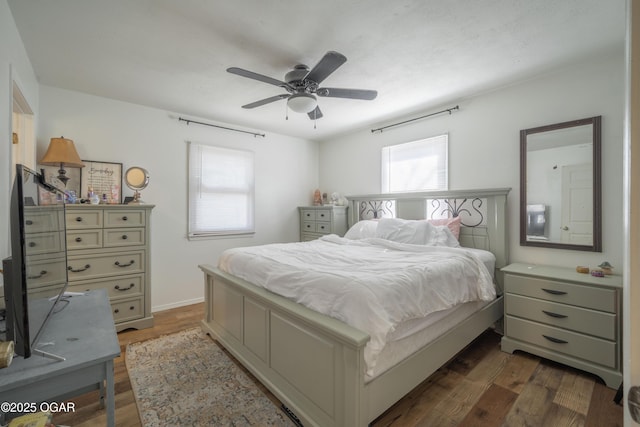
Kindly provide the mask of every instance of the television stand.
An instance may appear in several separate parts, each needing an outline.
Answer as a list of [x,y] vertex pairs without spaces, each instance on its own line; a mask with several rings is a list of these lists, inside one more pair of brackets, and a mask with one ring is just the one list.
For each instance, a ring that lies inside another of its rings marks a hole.
[[[64,310],[59,311],[52,316],[39,338],[40,342],[52,343],[47,354],[58,356],[59,360],[53,361],[47,357],[33,355],[28,358],[16,357],[9,367],[0,369],[0,402],[10,403],[4,408],[22,407],[26,404],[33,404],[25,409],[31,413],[33,407],[39,410],[44,402],[59,404],[72,397],[94,390],[100,390],[100,402],[106,401],[107,426],[115,427],[114,359],[120,355],[120,347],[116,332],[108,296],[105,289],[98,289],[79,296],[73,296]],[[0,424],[21,414],[14,412],[0,412]]]

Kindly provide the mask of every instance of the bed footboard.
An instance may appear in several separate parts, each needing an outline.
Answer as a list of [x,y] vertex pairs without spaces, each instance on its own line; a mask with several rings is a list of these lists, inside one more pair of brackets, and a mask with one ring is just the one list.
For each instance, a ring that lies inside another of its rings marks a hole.
[[203,330],[215,338],[286,405],[305,426],[356,426],[367,425],[360,400],[363,384],[364,348],[369,339],[368,335],[339,321],[329,318],[265,290],[257,287],[209,266],[199,266],[205,272],[205,295],[206,313],[202,324]]

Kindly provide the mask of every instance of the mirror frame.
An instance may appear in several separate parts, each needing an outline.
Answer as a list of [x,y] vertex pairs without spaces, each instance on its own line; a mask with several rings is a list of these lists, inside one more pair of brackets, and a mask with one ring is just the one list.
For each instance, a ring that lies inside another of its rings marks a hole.
[[[526,129],[520,131],[520,245],[561,249],[602,252],[602,227],[601,178],[601,116],[593,117]],[[593,240],[592,245],[581,245],[558,242],[551,242],[527,240],[527,214],[526,210],[527,202],[527,139],[529,135],[569,128],[592,124],[593,152],[592,156],[593,162]]]

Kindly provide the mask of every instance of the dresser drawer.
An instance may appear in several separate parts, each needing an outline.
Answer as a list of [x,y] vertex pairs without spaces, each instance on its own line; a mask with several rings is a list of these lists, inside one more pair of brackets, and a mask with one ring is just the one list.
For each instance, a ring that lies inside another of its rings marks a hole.
[[556,281],[516,275],[505,274],[505,292],[527,296],[561,303],[565,303],[587,308],[615,313],[617,308],[616,305],[616,290],[609,288],[600,288],[593,286],[580,285]]
[[302,209],[301,212],[301,219],[304,221],[315,221],[316,219],[316,210],[306,209]]
[[59,284],[66,282],[67,281],[65,253],[61,251],[56,258],[49,257],[39,260],[30,260],[26,273],[28,286],[29,290],[36,288]]
[[136,298],[134,299],[126,300],[124,301],[112,302],[111,306],[114,319],[116,323],[125,321],[132,320],[143,317],[143,298]]
[[81,210],[68,210],[65,215],[66,219],[66,225],[68,230],[98,228],[103,228],[103,210],[97,210],[83,209]]
[[315,221],[303,221],[302,226],[302,231],[312,232],[316,232],[316,225]]
[[74,284],[70,285],[68,289],[75,292],[86,292],[98,289],[106,289],[110,298],[116,299],[124,297],[129,297],[142,295],[143,293],[144,274],[135,274],[137,275],[124,276],[120,276],[113,278],[100,279],[81,282],[73,282]]
[[69,256],[68,265],[68,275],[69,281],[74,281],[95,278],[110,275],[120,275],[138,273],[142,273],[145,271],[144,260],[144,251],[134,251],[120,252],[108,254],[87,254],[75,256]]
[[323,222],[319,221],[314,225],[316,225],[315,230],[317,233],[328,234],[331,232],[331,223],[329,222]]
[[56,231],[48,232],[28,234],[25,237],[25,250],[27,255],[40,255],[49,254],[53,252],[60,252],[64,250],[62,240],[64,238],[63,233]]
[[124,227],[145,227],[145,210],[105,210],[104,226],[105,228]]
[[506,314],[566,329],[614,341],[616,340],[616,330],[617,320],[615,314],[572,306],[507,293],[505,300],[505,310]]
[[93,229],[89,230],[75,230],[67,232],[67,250],[92,249],[102,248],[103,244],[103,233],[102,229]]
[[104,229],[104,247],[117,247],[128,246],[145,245],[145,228],[121,228],[119,229]]
[[511,338],[523,341],[544,348],[612,368],[617,368],[617,346],[615,342],[605,340],[553,327],[507,315],[505,319],[505,332]]
[[329,209],[318,209],[316,212],[316,220],[321,221],[325,221],[330,222],[331,220],[331,210]]
[[64,230],[63,229],[62,224],[63,215],[62,217],[62,207],[58,208],[43,208],[39,206],[30,207],[26,205],[25,210],[25,234]]

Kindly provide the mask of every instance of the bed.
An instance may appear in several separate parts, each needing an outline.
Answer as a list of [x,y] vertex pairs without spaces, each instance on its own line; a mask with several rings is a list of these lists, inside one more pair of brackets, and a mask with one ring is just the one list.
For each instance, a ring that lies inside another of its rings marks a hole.
[[[509,189],[479,190],[349,196],[349,225],[389,217],[416,220],[429,219],[443,216],[461,218],[458,240],[462,247],[493,254],[491,264],[496,297],[486,301],[469,302],[435,313],[428,328],[416,327],[417,318],[403,324],[393,332],[405,331],[390,344],[385,342],[375,355],[375,367],[371,366],[370,342],[376,342],[376,335],[314,310],[251,282],[212,265],[199,265],[205,276],[205,318],[202,323],[203,330],[215,338],[283,402],[283,409],[305,426],[366,426],[411,390],[453,357],[484,331],[499,322],[503,314],[500,268],[508,264],[506,221],[506,202]],[[339,243],[345,240],[329,236],[323,244]]]

